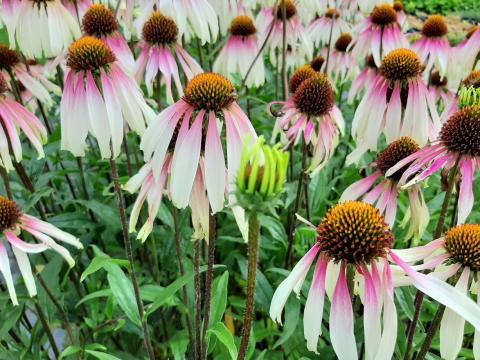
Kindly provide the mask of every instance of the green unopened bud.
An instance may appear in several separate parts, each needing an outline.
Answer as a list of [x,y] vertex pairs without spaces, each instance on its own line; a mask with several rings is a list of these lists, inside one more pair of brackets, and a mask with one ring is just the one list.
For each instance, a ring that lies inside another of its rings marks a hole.
[[465,87],[467,86],[462,86],[459,93],[459,107],[462,108],[470,106],[479,105],[480,105],[480,88],[478,88],[473,86]]
[[272,147],[266,144],[263,136],[261,136],[252,145],[249,137],[245,139],[239,168],[236,181],[237,189],[237,198],[241,206],[247,209],[257,211],[264,207],[269,207],[271,202],[277,195],[281,193],[286,176],[289,158],[289,154],[281,150],[278,144]]

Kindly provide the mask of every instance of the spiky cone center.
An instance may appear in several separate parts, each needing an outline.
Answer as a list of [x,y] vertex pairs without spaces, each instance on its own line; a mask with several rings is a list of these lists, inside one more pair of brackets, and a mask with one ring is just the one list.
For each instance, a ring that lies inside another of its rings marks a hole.
[[[384,176],[386,172],[400,161],[421,149],[419,146],[412,138],[408,137],[402,137],[388,145],[377,157],[376,165],[377,169],[381,171]],[[409,164],[407,164],[404,168],[400,169],[389,177],[391,180],[399,181],[404,171],[408,168]]]
[[20,59],[17,52],[16,51],[11,49],[7,46],[2,44],[0,44],[0,69],[9,69],[18,63],[19,63]]
[[236,98],[236,92],[232,83],[227,79],[221,75],[214,73],[202,73],[190,80],[185,90],[184,100],[197,110],[218,111],[230,105]]
[[94,37],[86,36],[74,42],[69,49],[67,61],[67,66],[76,72],[89,70],[92,71],[98,70],[106,67],[117,59],[109,47],[102,41]]
[[335,261],[344,261],[351,264],[368,264],[373,260],[386,256],[394,241],[392,232],[379,211],[371,205],[366,203],[355,201],[344,202],[331,208],[317,229],[317,243],[321,251]]
[[448,32],[448,27],[444,17],[440,15],[432,15],[427,19],[422,28],[422,34],[426,37],[432,38],[436,38],[445,36]]
[[96,3],[92,4],[83,17],[82,22],[83,29],[87,35],[98,37],[107,36],[118,30],[118,23],[112,10],[102,4]]
[[318,55],[317,57],[313,59],[310,63],[310,66],[317,72],[321,70],[322,66],[325,61],[325,57],[321,56],[323,55]]
[[480,88],[480,70],[474,70],[476,71],[472,71],[462,82],[463,86],[468,87]]
[[317,73],[312,67],[313,66],[306,64],[308,65],[303,65],[298,68],[297,69],[290,79],[289,84],[289,89],[291,93],[294,93],[303,82],[304,81]]
[[334,102],[334,95],[332,87],[326,75],[322,73],[317,73],[312,76],[301,83],[294,93],[293,98],[296,108],[301,112],[310,116],[321,116],[329,113],[333,106]]
[[454,260],[466,267],[468,267],[473,271],[480,271],[480,224],[464,224],[453,228],[448,231],[445,236],[445,247]]
[[434,86],[435,87],[442,87],[442,88],[446,86],[448,82],[447,78],[444,76],[442,77],[438,71],[433,71],[430,76],[430,85]]
[[380,73],[387,79],[391,81],[406,81],[419,75],[423,70],[420,59],[416,53],[410,49],[400,48],[392,51],[384,57],[383,61],[380,67]]
[[397,21],[397,17],[396,12],[394,7],[389,4],[386,3],[375,6],[370,15],[371,20],[375,25],[383,27],[393,24]]
[[241,15],[234,18],[231,23],[230,30],[231,34],[235,36],[238,36],[247,37],[255,34],[257,30],[253,21],[249,16]]
[[18,223],[21,215],[21,211],[17,204],[13,201],[5,197],[0,195],[0,232],[11,229],[14,229]]
[[340,11],[334,8],[329,8],[325,13],[325,17],[331,19],[336,19],[340,17]]
[[480,156],[480,105],[464,107],[451,116],[443,126],[440,133],[440,140],[449,151],[454,152],[460,155],[464,155],[474,157]]
[[346,52],[348,47],[352,40],[352,36],[351,35],[347,33],[342,33],[335,43],[335,49],[340,52]]
[[282,0],[278,2],[277,8],[275,16],[277,20],[282,20],[283,18],[283,8],[285,5],[285,12],[287,21],[297,14],[297,10],[295,5],[293,1],[291,0]]
[[476,26],[471,27],[467,33],[466,36],[467,39],[470,39],[477,30],[480,30],[480,25],[476,25]]
[[173,19],[170,18],[157,11],[154,11],[144,24],[142,34],[144,40],[151,45],[170,45],[176,43],[178,36],[178,27]]
[[395,1],[393,6],[396,12],[404,11],[404,6],[402,2],[400,1]]

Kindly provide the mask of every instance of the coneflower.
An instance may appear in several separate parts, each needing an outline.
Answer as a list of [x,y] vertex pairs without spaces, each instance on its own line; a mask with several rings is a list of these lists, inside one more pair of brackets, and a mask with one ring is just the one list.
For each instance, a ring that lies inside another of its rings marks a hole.
[[391,52],[385,57],[379,70],[380,75],[375,82],[370,86],[356,110],[352,124],[352,135],[356,141],[356,149],[348,156],[347,163],[357,162],[367,150],[376,150],[379,137],[383,131],[388,144],[402,136],[409,136],[421,146],[425,145],[429,139],[434,140],[441,126],[435,104],[421,75],[423,68],[419,58],[411,49],[398,49]]
[[230,30],[230,35],[225,45],[220,52],[213,66],[213,70],[226,76],[237,73],[241,75],[242,79],[245,79],[245,86],[250,87],[254,86],[257,87],[263,85],[265,78],[264,64],[262,58],[257,59],[247,79],[245,77],[250,66],[253,62],[259,51],[260,46],[258,41],[257,30],[253,21],[249,16],[241,15],[234,18],[231,23]]
[[336,40],[333,47],[328,55],[326,49],[324,49],[324,55],[330,57],[328,65],[327,73],[334,83],[342,83],[348,80],[354,79],[358,71],[357,63],[352,54],[349,45],[352,41],[352,36],[348,33],[343,33]]
[[340,10],[334,8],[326,9],[324,15],[313,21],[311,23],[308,27],[308,32],[314,44],[317,48],[323,46],[329,46],[333,47],[335,43],[342,33],[349,33],[351,29],[350,25],[344,20],[342,19]]
[[[180,80],[180,76],[177,61],[179,62],[183,71],[188,79],[202,72],[202,70],[195,60],[183,48],[179,42],[179,38],[178,27],[173,19],[157,11],[152,13],[143,26],[142,41],[139,46],[140,48],[140,54],[137,60],[135,75],[136,80],[140,83],[143,77],[144,78],[148,93],[152,95],[153,82],[158,73],[161,75],[166,85],[166,97],[169,104],[174,102],[172,91],[172,79],[175,84],[176,89],[179,97],[183,96],[183,88]],[[176,62],[174,54],[176,54],[177,60]]]
[[9,39],[9,44],[13,47],[17,42],[20,49],[24,55],[30,58],[54,57],[65,51],[76,38],[80,37],[80,31],[79,24],[66,8],[65,8],[60,0],[4,0],[2,4],[2,9],[1,13],[2,19],[7,28]]

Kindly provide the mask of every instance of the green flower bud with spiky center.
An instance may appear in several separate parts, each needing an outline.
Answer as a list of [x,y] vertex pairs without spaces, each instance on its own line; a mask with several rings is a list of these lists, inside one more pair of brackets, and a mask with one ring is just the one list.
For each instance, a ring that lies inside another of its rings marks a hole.
[[265,144],[265,140],[262,135],[258,140],[251,144],[250,138],[245,138],[239,170],[237,176],[237,197],[241,206],[250,211],[262,211],[263,208],[268,208],[274,198],[281,193],[286,176],[289,158],[289,153],[281,150],[279,144],[272,147]]
[[467,86],[462,86],[459,92],[459,108],[461,109],[466,107],[480,105],[480,88],[477,88],[473,86],[465,87]]

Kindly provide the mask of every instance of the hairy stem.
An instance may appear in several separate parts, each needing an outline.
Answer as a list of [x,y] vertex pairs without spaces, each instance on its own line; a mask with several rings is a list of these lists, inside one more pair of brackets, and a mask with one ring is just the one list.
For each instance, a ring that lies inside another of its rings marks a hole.
[[259,253],[259,247],[260,225],[258,217],[256,213],[251,213],[249,217],[248,246],[248,267],[247,290],[246,302],[241,343],[237,359],[241,360],[245,359],[252,326],[254,312],[255,300],[256,276]]

